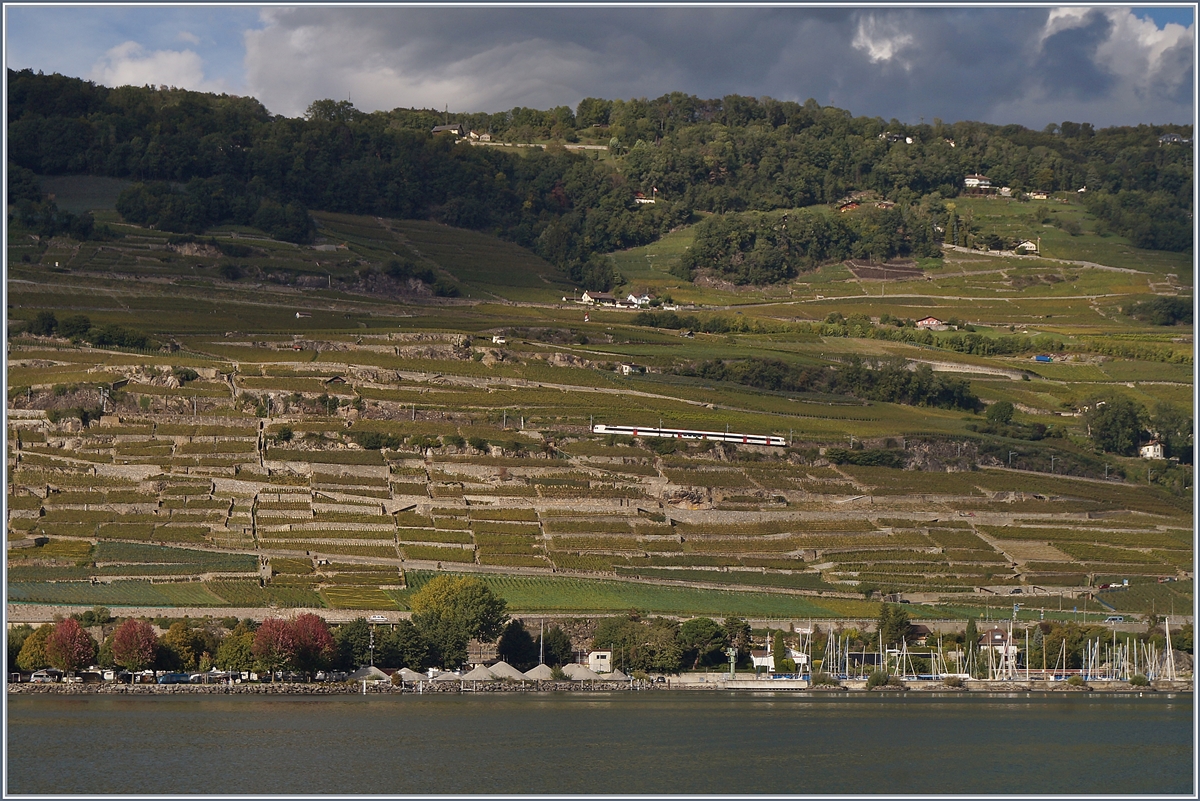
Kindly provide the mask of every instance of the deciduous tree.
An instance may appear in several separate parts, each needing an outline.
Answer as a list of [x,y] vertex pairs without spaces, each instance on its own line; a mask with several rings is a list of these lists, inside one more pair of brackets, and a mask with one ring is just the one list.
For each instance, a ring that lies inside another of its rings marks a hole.
[[43,624],[25,638],[17,658],[17,664],[20,669],[26,671],[34,671],[49,666],[49,663],[45,648],[47,639],[54,628],[51,624]]
[[292,660],[296,652],[296,645],[293,631],[287,621],[277,618],[267,618],[259,627],[255,633],[252,645],[252,653],[265,671],[272,674],[286,665]]
[[89,633],[73,618],[66,618],[56,624],[46,640],[45,647],[46,657],[51,665],[70,674],[93,663],[96,653],[96,643]]
[[334,641],[327,624],[320,616],[310,613],[303,613],[290,622],[295,652],[290,661],[291,666],[307,675],[328,666],[334,657],[336,652]]
[[132,673],[146,668],[155,662],[158,649],[158,639],[152,627],[148,622],[128,617],[114,632],[112,640],[112,654],[114,663],[128,670]]

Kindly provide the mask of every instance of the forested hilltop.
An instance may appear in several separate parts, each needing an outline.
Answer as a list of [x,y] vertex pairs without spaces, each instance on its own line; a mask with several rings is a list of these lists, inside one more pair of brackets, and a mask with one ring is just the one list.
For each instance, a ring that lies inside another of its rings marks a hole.
[[[366,114],[344,101],[317,100],[302,119],[273,115],[256,99],[159,87],[108,88],[73,78],[9,70],[9,201],[29,220],[90,235],[90,226],[59,218],[38,191],[34,175],[91,174],[134,180],[117,205],[125,220],[181,233],[198,233],[221,222],[254,225],[281,239],[306,243],[315,234],[308,210],[433,220],[502,236],[537,252],[582,285],[607,288],[614,280],[613,266],[598,254],[648,243],[703,213],[803,209],[789,220],[772,215],[734,225],[717,216],[705,222],[689,270],[702,253],[721,275],[739,284],[780,281],[830,259],[939,255],[941,242],[954,236],[956,222],[944,201],[962,192],[965,175],[979,173],[1018,192],[1082,190],[1088,209],[1106,227],[1139,247],[1179,251],[1192,247],[1192,148],[1159,140],[1167,133],[1191,138],[1191,126],[1136,126],[1094,130],[1090,124],[1065,122],[1040,131],[970,122],[906,125],[819,105],[735,96],[705,100],[675,92],[653,100],[583,100],[576,109],[518,109],[498,114],[454,114],[404,109]],[[433,136],[432,127],[449,123],[489,136],[494,142],[543,143],[545,148],[474,147],[454,136]],[[887,206],[854,215],[827,215],[827,206],[856,192],[871,192]],[[568,150],[575,142],[590,142],[600,150]]]

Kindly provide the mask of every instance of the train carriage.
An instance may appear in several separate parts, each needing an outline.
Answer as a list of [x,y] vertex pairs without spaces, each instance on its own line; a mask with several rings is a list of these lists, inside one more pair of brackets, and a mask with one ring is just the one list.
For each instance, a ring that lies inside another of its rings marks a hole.
[[781,436],[727,432],[614,425],[594,424],[591,432],[598,434],[614,434],[628,436],[666,438],[689,440],[706,440],[738,444],[786,447],[787,439]]

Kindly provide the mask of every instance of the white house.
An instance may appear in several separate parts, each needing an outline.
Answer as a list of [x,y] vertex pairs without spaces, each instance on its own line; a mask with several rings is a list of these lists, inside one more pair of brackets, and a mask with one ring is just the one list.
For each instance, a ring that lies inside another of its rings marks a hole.
[[1026,240],[1016,244],[1015,250],[1024,250],[1028,252],[1037,253],[1039,250],[1038,243],[1031,240]]
[[506,345],[506,338],[501,335],[493,335],[492,340],[492,344],[502,345]]
[[592,671],[599,674],[612,673],[612,662],[613,652],[610,650],[597,650],[588,653],[588,668]]
[[654,297],[645,293],[638,295],[631,293],[627,296],[626,303],[639,307],[645,307],[649,306]]
[[930,316],[920,320],[915,323],[916,328],[923,330],[931,330],[938,331],[947,330],[948,326],[942,321],[935,317]]
[[1019,650],[1009,631],[997,627],[984,632],[980,638],[978,643],[981,649],[992,648],[998,657],[1015,656]]
[[[751,656],[752,664],[756,669],[761,667],[772,673],[777,671],[774,662],[774,658],[771,650],[751,650]],[[791,658],[795,663],[799,672],[808,672],[808,655],[789,647],[785,647],[785,654],[787,658]]]
[[1047,200],[1049,197],[1049,193],[1045,191],[1039,190],[1035,190],[1028,193],[1029,198],[1035,200]]
[[989,177],[977,174],[971,174],[964,177],[964,186],[968,189],[990,189],[992,185]]
[[1140,448],[1140,456],[1144,459],[1154,459],[1161,460],[1165,458],[1163,444],[1157,440],[1153,440]]

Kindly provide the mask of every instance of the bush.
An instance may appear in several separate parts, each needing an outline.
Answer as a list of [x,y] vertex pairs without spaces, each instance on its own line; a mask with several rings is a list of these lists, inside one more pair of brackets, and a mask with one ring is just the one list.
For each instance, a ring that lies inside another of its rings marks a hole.
[[[1148,686],[1149,682],[1146,676],[1139,673],[1130,678],[1130,685],[1141,687]],[[1075,679],[1079,677],[1071,677]]]
[[956,688],[961,688],[964,684],[962,678],[955,676],[949,676],[942,681],[945,686]]
[[872,689],[879,686],[886,686],[892,684],[898,684],[899,682],[887,673],[883,671],[874,671],[868,676],[867,685],[867,689]]
[[1076,687],[1084,686],[1085,683],[1082,677],[1078,675],[1073,675],[1067,679],[1067,684],[1071,686]]
[[826,672],[820,672],[813,675],[810,683],[815,686],[840,686],[838,680]]

